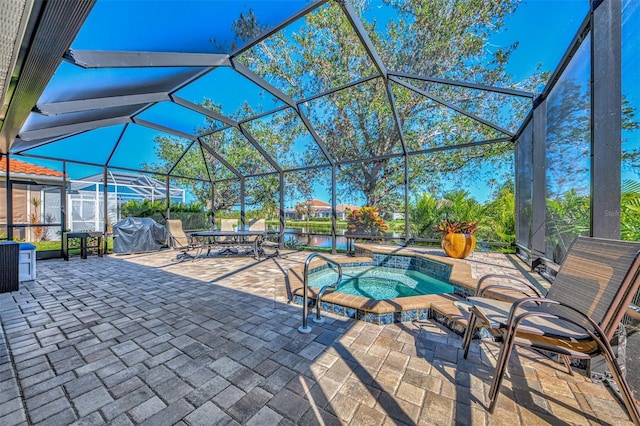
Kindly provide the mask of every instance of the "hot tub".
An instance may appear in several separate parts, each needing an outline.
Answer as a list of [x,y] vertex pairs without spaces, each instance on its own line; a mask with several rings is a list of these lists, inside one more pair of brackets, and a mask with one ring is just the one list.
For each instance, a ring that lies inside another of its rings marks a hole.
[[[430,309],[432,304],[449,302],[473,293],[475,282],[471,277],[470,267],[462,261],[421,253],[416,250],[396,248],[391,254],[383,249],[368,248],[359,254],[369,255],[353,258],[336,256],[334,260],[340,263],[343,269],[343,277],[348,281],[335,291],[327,291],[322,298],[322,311],[377,324],[386,324],[428,319],[431,314]],[[335,282],[336,270],[329,262],[312,262],[309,272],[310,282],[309,294],[314,304],[319,287]],[[292,302],[302,305],[303,301],[302,295],[303,267],[297,267],[289,270],[289,280],[292,290]]]

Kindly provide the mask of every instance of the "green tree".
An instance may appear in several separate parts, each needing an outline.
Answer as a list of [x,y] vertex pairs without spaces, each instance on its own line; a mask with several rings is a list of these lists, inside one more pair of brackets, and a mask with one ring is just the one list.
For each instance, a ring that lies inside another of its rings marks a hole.
[[[468,117],[451,111],[396,83],[387,84],[379,78],[303,103],[304,108],[332,156],[339,161],[372,158],[367,162],[340,165],[341,186],[347,193],[363,195],[367,206],[378,206],[382,211],[395,209],[402,202],[400,189],[404,183],[403,162],[385,157],[392,153],[403,152],[389,101],[388,89],[392,92],[409,149],[422,149],[496,138],[499,132]],[[398,11],[398,19],[382,23],[375,21],[364,24],[387,69],[429,76],[446,76],[452,79],[504,86],[515,86],[504,68],[515,45],[488,53],[486,38],[503,27],[505,17],[515,10],[518,0],[507,0],[498,2],[474,1],[389,1],[384,3]],[[337,2],[330,2],[305,17],[304,25],[291,31],[280,31],[243,53],[238,59],[293,98],[298,99],[374,74],[376,69]],[[501,110],[509,100],[497,102],[495,97],[487,96],[443,85],[429,86],[414,80],[410,82],[445,99],[454,99],[463,108],[472,108],[491,116],[501,116]],[[501,145],[497,148],[461,150],[447,155],[457,158],[440,163],[443,156],[433,155],[434,164],[427,165],[425,172],[417,172],[411,177],[416,186],[428,183],[428,169],[456,170],[476,158],[480,159],[503,154],[507,148]],[[256,18],[250,14],[241,16],[236,23],[238,42],[250,41],[255,35]],[[358,1],[354,5],[360,15],[366,14],[371,4],[367,1]],[[521,83],[520,88],[533,88],[539,85],[541,79],[537,76],[529,81]],[[410,157],[411,170],[419,171],[423,165],[418,158]],[[507,126],[511,127],[523,117],[517,115],[509,118]]]
[[296,214],[299,218],[304,218],[308,222],[315,211],[312,203],[308,201],[297,203],[294,207]]
[[512,180],[508,180],[499,188],[494,199],[489,202],[485,207],[483,216],[479,220],[479,225],[480,229],[479,234],[483,240],[514,243],[516,235],[515,224],[515,204],[514,183]]
[[621,239],[629,241],[640,241],[640,182],[627,180],[622,184],[621,211]]
[[553,257],[553,261],[557,263],[561,262],[571,242],[579,235],[589,235],[590,225],[590,215],[589,217],[590,205],[589,196],[579,194],[575,189],[571,189],[559,197],[551,199],[547,199],[546,236],[546,252]]
[[422,192],[417,196],[409,208],[410,222],[410,232],[413,237],[433,238],[435,234],[434,229],[442,217],[438,201],[434,195],[426,192]]
[[[164,136],[156,138],[156,146],[157,162],[142,164],[145,170],[160,172],[171,169],[176,184],[191,191],[199,201],[215,212],[228,211],[239,203],[241,194],[240,185],[242,177],[254,174],[263,174],[245,181],[246,198],[245,202],[248,209],[255,209],[265,214],[274,215],[278,208],[279,179],[277,174],[264,174],[276,171],[243,135],[242,128],[229,128],[222,131],[211,133],[218,125],[214,120],[208,119],[208,127],[196,129],[196,133],[203,134],[210,133],[193,143],[191,147],[184,153],[184,143],[178,138]],[[291,145],[290,139],[296,136],[289,132],[279,133],[277,129],[256,125],[254,136],[263,141],[262,147],[269,151],[282,153],[284,146]],[[309,191],[307,173],[292,174],[298,185],[288,188],[290,197],[298,191]],[[221,106],[207,99],[203,103],[203,107],[221,114]],[[243,115],[252,115],[256,112],[245,102],[237,113]],[[208,180],[213,180],[213,205],[211,205],[211,185]],[[234,171],[222,162],[220,158],[230,165]]]
[[446,218],[453,221],[459,221],[474,222],[479,220],[484,214],[484,206],[470,196],[469,192],[465,190],[452,190],[443,197],[441,210],[442,218]]

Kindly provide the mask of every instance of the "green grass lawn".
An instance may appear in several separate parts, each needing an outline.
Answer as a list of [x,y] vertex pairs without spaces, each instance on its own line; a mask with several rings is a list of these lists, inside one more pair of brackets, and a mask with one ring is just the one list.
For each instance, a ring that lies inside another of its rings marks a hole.
[[[62,241],[39,241],[37,242],[30,242],[28,243],[36,246],[36,251],[58,251],[62,249]],[[80,249],[79,248],[79,241],[71,241],[72,245],[69,250],[71,254],[79,253]],[[107,252],[113,252],[113,237],[106,237],[107,245]],[[89,244],[95,244],[95,242],[91,243]],[[78,247],[73,247],[77,245]]]

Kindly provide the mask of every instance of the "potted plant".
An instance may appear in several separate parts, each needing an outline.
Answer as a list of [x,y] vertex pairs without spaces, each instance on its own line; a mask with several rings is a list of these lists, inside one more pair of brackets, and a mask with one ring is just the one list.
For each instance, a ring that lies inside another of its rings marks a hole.
[[447,255],[454,258],[463,259],[469,256],[474,250],[476,243],[476,237],[473,235],[478,228],[476,221],[454,221],[446,218],[436,227],[442,233],[441,244],[443,249]]

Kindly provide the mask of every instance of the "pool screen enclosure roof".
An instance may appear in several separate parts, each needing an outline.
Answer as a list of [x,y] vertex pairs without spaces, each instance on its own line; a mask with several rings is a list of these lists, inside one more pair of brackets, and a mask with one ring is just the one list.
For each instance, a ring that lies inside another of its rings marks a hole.
[[[107,1],[35,2],[29,16],[29,1],[15,10],[18,35],[23,34],[25,40],[15,58],[18,77],[6,81],[0,149],[4,153],[66,160],[133,171],[150,171],[178,176],[185,170],[177,165],[182,161],[202,161],[207,172],[188,177],[212,181],[238,178],[424,152],[449,146],[512,140],[532,104],[533,88],[515,82],[506,88],[492,85],[490,73],[469,62],[467,71],[461,68],[414,62],[416,58],[395,58],[383,18],[395,25],[411,25],[401,11],[382,1],[366,10],[380,10],[379,16],[358,8],[350,1],[229,1],[159,2],[111,2]],[[378,116],[360,118],[356,125],[332,130],[336,114],[354,114],[348,103],[354,98],[382,103]],[[383,134],[391,141],[382,149],[366,152],[367,130]],[[171,161],[157,162],[156,154],[160,140],[170,140],[175,154]],[[418,128],[437,124],[451,134],[430,139]],[[231,146],[242,145],[252,161],[240,160]],[[465,121],[467,130],[456,135],[456,126]],[[340,144],[358,146],[354,151],[340,150]],[[488,102],[499,103],[501,108],[487,108]],[[254,25],[243,33],[241,25]]]
[[[296,200],[314,198],[297,187],[322,186],[333,213],[349,191],[358,192],[357,205],[385,206],[385,213],[402,213],[405,218],[403,239],[410,239],[409,196],[424,190],[451,170],[460,170],[468,161],[486,173],[503,174],[515,185],[516,245],[546,257],[560,258],[565,240],[577,233],[610,238],[621,237],[621,171],[634,178],[640,143],[635,132],[638,81],[637,0],[574,0],[565,16],[554,11],[563,1],[547,1],[545,14],[510,22],[527,3],[511,0],[497,2],[361,0],[127,1],[91,0],[63,1],[19,0],[0,3],[2,41],[0,62],[0,155],[52,163],[72,179],[114,171],[149,175],[169,186],[197,187],[198,197],[213,212],[239,207],[243,220],[246,205],[257,205],[266,196],[284,226],[284,212]],[[548,201],[565,195],[567,187],[585,198],[587,205],[583,222],[565,238],[561,218],[552,217]],[[542,69],[535,67],[550,45],[561,53]],[[521,42],[530,46],[518,58],[519,74],[510,68]],[[83,176],[72,175],[67,164],[92,170]],[[507,22],[519,32],[502,31]],[[334,212],[331,235],[337,235]],[[501,160],[503,169],[490,169]],[[466,177],[458,188],[474,180]]]

